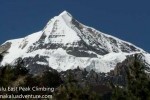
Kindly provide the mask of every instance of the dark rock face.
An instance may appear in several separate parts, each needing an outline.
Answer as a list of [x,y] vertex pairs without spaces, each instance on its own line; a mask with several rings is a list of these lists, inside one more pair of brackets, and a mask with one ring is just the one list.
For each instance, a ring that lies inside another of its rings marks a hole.
[[8,51],[11,46],[11,42],[8,42],[6,43],[5,44],[0,46],[0,54],[7,51],[7,49]]
[[76,26],[80,31],[81,29],[82,31],[83,27],[78,21],[73,18],[72,20],[72,24]]
[[[31,57],[23,58],[25,59],[19,58],[16,60],[16,63],[22,63],[19,61],[22,61],[23,65],[23,66],[28,67],[26,68],[30,70],[28,71],[32,74],[36,74],[43,73],[45,71],[51,70],[52,68],[48,66],[48,61],[45,59],[48,57],[44,56],[41,56],[37,55],[33,58]],[[43,62],[41,64],[37,62]]]
[[111,81],[115,84],[119,84],[120,86],[124,86],[125,84],[125,78],[121,75],[114,76],[106,74],[107,73],[96,73],[96,72],[92,70],[89,72],[88,72],[84,70],[80,70],[74,69],[76,70],[69,70],[64,72],[60,72],[61,76],[63,80],[66,80],[66,78],[70,73],[74,79],[79,83],[79,85],[83,86],[87,86],[85,85],[88,84],[93,86],[104,85],[108,85],[110,81],[111,83]]
[[67,50],[67,53],[74,56],[79,57],[88,57],[93,58],[97,57],[97,55],[92,53],[89,53],[85,51],[82,51],[75,49],[71,50]]
[[[149,71],[150,69],[145,61],[142,59],[143,55],[144,54],[139,53],[137,54],[126,57],[128,58],[126,59],[121,63],[118,63],[113,71],[113,75],[115,76],[119,75],[126,76],[126,71],[130,70],[129,69],[129,67],[133,66],[133,65],[135,61],[136,60],[137,60],[143,63],[143,65],[144,63],[146,67],[145,68],[146,71]],[[137,56],[137,58],[134,57]]]
[[[121,50],[124,52],[130,53],[130,51],[141,51],[139,50],[135,47],[132,45],[126,44],[128,43],[123,43],[121,46]],[[129,48],[124,48],[127,47]]]

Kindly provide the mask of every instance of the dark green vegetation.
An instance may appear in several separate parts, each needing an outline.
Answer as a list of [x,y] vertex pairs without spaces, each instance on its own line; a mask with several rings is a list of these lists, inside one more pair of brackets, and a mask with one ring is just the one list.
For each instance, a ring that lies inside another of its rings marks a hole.
[[[31,88],[35,86],[42,87],[53,87],[55,88],[55,92],[53,93],[49,91],[26,91],[28,92],[22,91],[12,91],[14,92],[6,91],[1,91],[0,94],[23,94],[48,95],[52,94],[53,96],[53,100],[69,100],[74,98],[76,100],[99,100],[100,98],[100,96],[93,91],[92,92],[89,86],[87,86],[83,88],[76,84],[76,82],[70,74],[67,78],[67,80],[63,81],[62,80],[58,72],[56,71],[49,71],[45,72],[41,75],[38,75],[34,76],[30,74],[29,74],[27,69],[18,65],[13,67],[9,65],[2,68],[1,67],[0,74],[0,87],[31,87]],[[29,100],[31,100],[30,98]]]
[[[0,87],[21,87],[29,87],[31,88],[36,86],[39,87],[50,87],[55,88],[55,90],[54,92],[48,91],[0,91],[0,95],[5,94],[21,94],[26,95],[24,94],[41,95],[53,95],[53,99],[51,100],[73,100],[71,99],[78,100],[97,100],[101,99],[101,97],[93,91],[92,92],[89,86],[83,87],[80,86],[75,83],[78,83],[74,79],[71,74],[68,74],[68,77],[67,75],[66,80],[62,80],[60,75],[56,70],[46,71],[39,75],[33,75],[29,73],[29,69],[28,71],[25,67],[22,67],[22,64],[24,63],[20,63],[15,66],[5,65],[7,66],[1,66],[0,69]],[[30,98],[29,100],[31,100]]]
[[112,99],[115,100],[150,100],[150,80],[148,72],[146,75],[145,71],[147,68],[145,64],[140,61],[138,55],[134,55],[136,56],[133,58],[129,58],[128,61],[129,59],[132,63],[127,67],[126,74],[127,74],[126,77],[127,82],[126,86],[121,88],[122,87],[116,86],[115,87],[112,83],[113,90],[113,92]]
[[[53,99],[51,100],[150,100],[150,80],[148,74],[144,72],[147,68],[146,65],[139,60],[140,56],[136,55],[134,57],[130,57],[125,61],[121,64],[117,66],[113,73],[108,73],[108,74],[107,78],[104,73],[98,74],[92,70],[89,73],[85,70],[80,70],[79,67],[76,69],[58,73],[56,70],[52,70],[41,73],[43,74],[36,75],[32,75],[30,74],[28,69],[22,67],[23,62],[20,63],[15,66],[12,66],[8,65],[0,67],[0,87],[31,87],[31,88],[35,86],[42,87],[52,87],[56,88],[54,92],[46,91],[26,91],[28,92],[20,91],[15,91],[11,92],[5,91],[0,91],[0,94],[32,94],[47,95],[51,94],[53,95]],[[117,75],[119,76],[121,75],[125,76],[120,78],[126,78],[123,81],[118,78]],[[3,56],[0,56],[0,60],[2,60]],[[118,80],[117,82],[115,78],[116,76],[119,81]]]

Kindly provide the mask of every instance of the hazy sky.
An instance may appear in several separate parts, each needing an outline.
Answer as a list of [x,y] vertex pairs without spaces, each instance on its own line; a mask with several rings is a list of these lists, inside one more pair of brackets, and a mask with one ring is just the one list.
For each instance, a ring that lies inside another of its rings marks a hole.
[[150,53],[150,1],[148,0],[0,0],[0,43],[2,43],[9,39],[11,39],[23,37],[37,31],[41,30],[51,18],[57,15],[63,11],[66,10],[73,15],[76,19],[82,23],[95,28],[103,32],[117,37],[130,42],[144,49]]

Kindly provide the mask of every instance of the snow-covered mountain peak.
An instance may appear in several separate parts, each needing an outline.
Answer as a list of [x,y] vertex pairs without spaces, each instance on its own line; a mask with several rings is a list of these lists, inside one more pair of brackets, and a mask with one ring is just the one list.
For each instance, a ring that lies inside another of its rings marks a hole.
[[65,22],[66,23],[70,23],[73,17],[72,16],[69,12],[65,11],[64,11],[61,13],[57,16],[56,16],[49,21],[48,24],[52,22],[59,21],[61,21],[61,23]]
[[[70,14],[66,12],[67,13],[60,14],[62,19],[63,19],[66,24],[69,25],[72,20],[72,15],[70,15]],[[59,15],[59,17],[60,17],[60,16]]]
[[72,18],[73,18],[71,14],[66,11],[63,11],[63,12],[56,17],[55,17],[57,21],[61,21],[63,24],[63,22],[70,27],[70,22],[71,24]]
[[143,53],[147,55],[145,57],[149,59],[150,55],[140,48],[130,43],[117,38],[110,35],[108,35],[97,30],[93,28],[82,24],[78,21],[70,14],[66,11],[63,11],[62,13],[55,17],[51,19],[43,29],[43,30],[32,34],[20,39],[8,41],[1,45],[0,48],[0,53],[1,53],[5,51],[9,52],[4,56],[4,59],[1,64],[12,64],[19,59],[20,59],[24,60],[25,64],[25,66],[33,70],[31,71],[37,70],[36,66],[42,66],[38,69],[43,69],[43,66],[45,67],[47,66],[51,67],[60,71],[69,69],[73,69],[77,67],[78,66],[82,68],[86,68],[89,70],[93,69],[94,70],[98,72],[108,72],[115,67],[116,64],[123,61],[126,57],[126,56],[137,53]]
[[68,12],[66,10],[64,11],[57,16],[65,16],[72,17],[72,15]]

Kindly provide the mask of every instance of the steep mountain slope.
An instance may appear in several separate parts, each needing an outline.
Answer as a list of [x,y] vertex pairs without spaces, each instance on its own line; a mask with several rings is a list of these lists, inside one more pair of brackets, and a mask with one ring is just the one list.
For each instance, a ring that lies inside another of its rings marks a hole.
[[14,64],[20,59],[24,61],[24,66],[28,68],[29,68],[32,73],[36,73],[41,71],[46,70],[50,67],[59,71],[64,71],[68,69],[73,69],[78,67],[82,68],[86,68],[88,70],[94,69],[97,72],[108,72],[113,69],[116,65],[117,63],[121,62],[126,59],[126,56],[131,55],[137,53],[141,53],[143,54],[143,58],[147,60],[148,64],[150,59],[150,54],[147,53],[143,50],[130,43],[127,42],[119,39],[115,37],[108,35],[96,30],[96,29],[86,26],[82,24],[76,20],[66,11],[65,11],[60,14],[60,15],[53,18],[49,21],[43,30],[32,34],[23,38],[13,40],[9,40],[0,46],[0,53],[6,52],[8,53],[5,53],[4,59],[1,64],[3,65],[8,64]]

